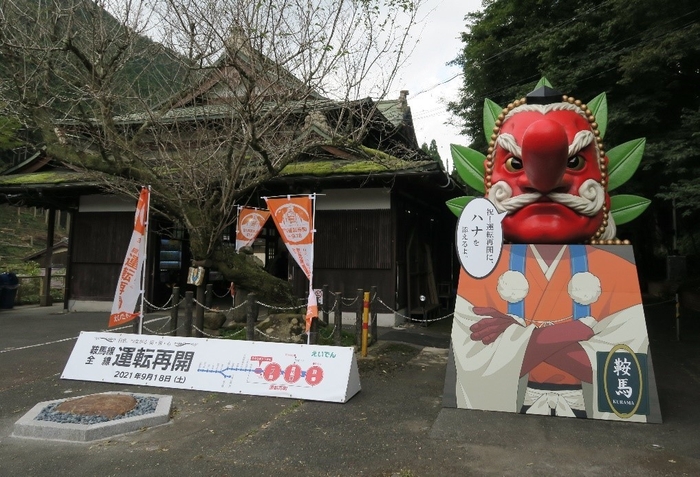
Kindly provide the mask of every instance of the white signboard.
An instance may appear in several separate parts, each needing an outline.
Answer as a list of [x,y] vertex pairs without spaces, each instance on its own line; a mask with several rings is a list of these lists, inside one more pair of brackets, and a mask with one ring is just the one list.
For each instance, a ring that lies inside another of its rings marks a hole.
[[92,332],[81,332],[67,363],[61,378],[66,379],[173,388],[291,398],[344,403],[360,390],[359,374],[353,347],[343,347],[213,339]]
[[465,206],[459,218],[457,228],[456,245],[458,256],[463,267],[468,274],[475,278],[482,278],[490,274],[495,267],[501,254],[503,238],[501,221],[507,216],[505,212],[499,213],[495,207],[487,198],[477,198],[472,200]]

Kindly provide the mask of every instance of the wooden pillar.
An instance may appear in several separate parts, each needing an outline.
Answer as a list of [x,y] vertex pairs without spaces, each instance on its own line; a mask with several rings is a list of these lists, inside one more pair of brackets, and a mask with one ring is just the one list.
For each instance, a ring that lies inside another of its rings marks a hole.
[[213,288],[213,284],[209,283],[207,283],[206,287],[206,291],[205,306],[209,309],[211,309],[213,304],[213,295],[214,297]]
[[195,309],[194,327],[194,331],[193,333],[194,337],[202,337],[204,313],[205,291],[205,285],[201,285],[197,286],[196,291],[196,297],[197,305]]
[[370,337],[370,345],[378,340],[377,305],[377,287],[373,285],[370,289],[370,331],[369,329]]
[[257,312],[256,293],[249,293],[247,296],[246,319],[246,340],[251,341],[255,340],[255,326],[257,319]]
[[40,306],[51,306],[52,304],[51,292],[52,256],[54,241],[56,210],[52,207],[48,212],[48,224],[46,253],[44,258],[45,272],[43,279],[43,289],[40,298]]
[[171,317],[169,334],[172,336],[176,336],[177,331],[177,327],[179,306],[180,295],[179,291],[179,287],[175,286],[172,289],[172,298],[173,306],[171,310]]
[[191,291],[186,291],[185,296],[185,336],[188,337],[192,336],[193,310],[193,297],[194,293]]
[[322,319],[325,324],[329,324],[329,320],[330,302],[329,304],[330,296],[329,289],[328,285],[323,285],[322,290],[322,302],[323,300],[322,309]]
[[338,346],[341,344],[342,332],[342,292],[340,291],[335,293],[335,299],[336,301],[334,307],[335,307],[334,316],[334,328],[333,332],[334,340],[334,344]]

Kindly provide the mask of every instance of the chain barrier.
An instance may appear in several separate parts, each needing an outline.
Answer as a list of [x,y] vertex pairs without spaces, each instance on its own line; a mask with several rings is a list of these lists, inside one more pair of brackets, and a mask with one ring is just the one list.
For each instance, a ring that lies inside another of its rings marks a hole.
[[144,323],[143,327],[154,334],[159,334],[158,332],[165,328],[171,321],[171,317],[168,316],[166,321],[165,322],[161,327],[154,331],[146,328]]
[[[184,327],[184,323],[178,327],[174,330],[169,330],[165,332],[161,333],[159,331],[164,329],[171,321],[172,318],[169,316],[165,316],[154,318],[144,322],[142,328],[154,335],[163,336],[169,335],[176,332]],[[164,324],[157,329],[156,330],[152,330],[145,325],[152,323],[159,321],[164,318],[167,318]],[[130,327],[132,325],[126,325],[126,328]],[[122,327],[114,329],[118,330]]]
[[[218,298],[223,298],[230,295],[230,290],[228,290],[222,295],[218,295],[213,289],[211,290],[213,295]],[[205,293],[206,295],[206,292]]]
[[227,338],[229,338],[237,336],[242,333],[246,331],[246,328],[241,328],[241,329],[227,336]]
[[335,327],[335,325],[332,326],[328,335],[329,336],[324,336],[322,332],[320,330],[319,332],[319,336],[320,336],[324,339],[329,339],[332,337]]
[[144,329],[153,335],[162,336],[167,336],[173,334],[171,333],[175,333],[175,337],[177,335],[177,331],[184,328],[184,324],[178,327],[174,330],[169,330],[165,332],[162,333],[158,332],[162,329],[162,327],[157,330],[152,330],[146,326],[144,325],[143,324],[143,329]]
[[[453,317],[455,313],[450,313],[444,316],[430,319],[417,319],[403,314],[395,310],[384,302],[376,293],[370,302],[378,303],[387,310],[408,322],[424,324],[432,323]],[[333,306],[326,312],[330,315],[341,307],[350,307],[358,302],[359,296],[351,299],[339,298],[337,294],[331,293],[335,298]],[[209,307],[193,299],[194,305],[199,306],[208,311],[227,313],[245,307],[249,303],[245,301],[226,310]],[[271,305],[257,300],[255,303],[270,310],[283,311],[291,311],[306,307],[306,303],[286,307]],[[171,321],[171,317],[167,317],[166,323],[154,330],[144,326],[145,330],[154,335],[168,335],[174,332],[170,330],[160,333]],[[167,311],[181,305],[185,302],[184,298],[175,305],[167,306],[172,299],[172,295],[167,303],[162,307],[155,306],[144,299],[145,303],[151,308],[162,311]],[[272,336],[255,327],[255,332],[270,340],[281,342],[295,343],[295,340],[286,340]],[[333,336],[335,329],[334,323],[326,335],[321,329],[318,333],[320,337],[327,340]],[[193,323],[192,328],[203,335],[212,338],[220,338],[220,336],[213,335],[201,330]],[[369,327],[374,327],[377,321],[376,311],[370,315]],[[669,300],[650,305],[658,305],[672,302],[675,300]],[[245,331],[244,328],[229,336],[236,336]],[[178,331],[184,327],[184,323],[174,330]],[[222,296],[228,296],[228,292]]]
[[200,306],[207,311],[214,312],[219,312],[226,313],[240,308],[246,305],[246,302],[242,302],[242,303],[236,306],[231,307],[228,309],[223,310],[218,308],[211,308],[199,302],[194,298],[193,299],[193,303]]
[[210,334],[200,329],[195,325],[193,324],[192,326],[195,330],[203,335],[208,337],[211,338],[220,338],[220,336]]
[[416,319],[409,316],[404,315],[393,309],[386,304],[378,297],[375,297],[377,301],[388,310],[392,312],[402,318],[408,321],[422,323],[426,324],[435,322],[450,318],[454,316],[454,312],[441,317],[436,318],[432,319]]
[[267,334],[258,328],[256,327],[253,329],[258,333],[269,339],[279,342],[294,343],[294,341],[290,340],[284,340]]
[[302,304],[296,306],[284,307],[269,305],[259,301],[256,301],[256,305],[257,304],[271,310],[279,310],[283,311],[296,310],[303,307],[306,307],[306,303]]
[[170,302],[172,299],[172,294],[168,300],[163,307],[160,307],[151,303],[146,299],[144,298],[143,300],[146,305],[150,308],[154,310],[163,311],[168,311],[184,303],[185,300],[183,296],[180,302],[169,307],[167,306]]

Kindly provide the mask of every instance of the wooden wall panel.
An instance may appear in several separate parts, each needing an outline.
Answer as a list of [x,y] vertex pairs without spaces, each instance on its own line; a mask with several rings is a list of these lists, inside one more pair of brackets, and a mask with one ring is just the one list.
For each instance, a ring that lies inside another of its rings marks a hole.
[[70,298],[80,300],[109,301],[113,301],[115,293],[117,280],[122,264],[98,264],[74,263],[71,272],[71,279]]
[[113,300],[117,281],[133,230],[133,224],[134,216],[133,212],[112,212],[108,213],[76,213],[72,226],[71,261],[69,298],[80,300]]
[[380,269],[387,270],[392,268],[393,256],[393,242],[391,220],[391,210],[350,210],[316,211],[316,218],[315,252],[314,263],[315,269]]
[[72,254],[72,260],[76,263],[115,263],[122,265],[133,230],[134,212],[113,212],[111,213],[79,213],[75,214]]

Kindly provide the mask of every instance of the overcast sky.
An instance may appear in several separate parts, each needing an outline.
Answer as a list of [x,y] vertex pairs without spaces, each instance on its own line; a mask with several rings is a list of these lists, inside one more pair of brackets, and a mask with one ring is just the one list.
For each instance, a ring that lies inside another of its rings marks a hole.
[[418,44],[395,82],[396,92],[389,96],[398,98],[399,90],[405,89],[409,91],[408,101],[412,114],[419,144],[428,143],[435,138],[443,163],[448,160],[451,168],[452,162],[449,150],[450,143],[466,145],[471,141],[458,133],[460,128],[444,124],[453,117],[447,112],[446,103],[456,99],[462,80],[460,68],[446,64],[457,57],[462,46],[459,36],[465,29],[464,17],[468,13],[481,9],[481,0],[427,0],[423,11],[425,19],[415,32],[421,35]]

